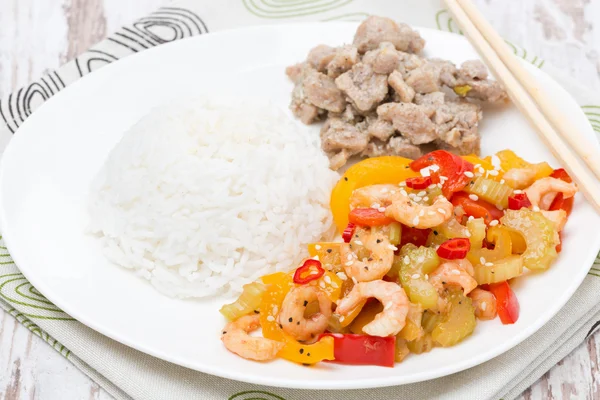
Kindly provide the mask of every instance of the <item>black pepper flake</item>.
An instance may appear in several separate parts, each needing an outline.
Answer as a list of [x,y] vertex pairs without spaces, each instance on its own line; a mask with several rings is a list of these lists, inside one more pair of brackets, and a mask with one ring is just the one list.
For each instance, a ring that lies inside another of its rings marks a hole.
[[365,271],[368,271],[368,266],[366,266],[364,267]]
[[490,272],[493,274],[496,272],[492,271]]
[[297,325],[300,325],[300,321],[297,321]]
[[227,332],[228,331],[222,331],[222,333],[224,336]]
[[343,180],[348,181],[348,178],[346,177],[343,178],[345,179]]
[[261,312],[258,310],[254,310],[255,315],[256,314],[259,314]]
[[307,356],[310,357],[310,353],[307,353]]
[[438,233],[436,230],[435,230],[433,231],[434,235],[436,235],[437,237]]
[[444,281],[442,281],[442,284],[446,284],[446,282]]
[[374,258],[369,257],[371,258],[368,258],[368,260],[369,262],[374,260],[372,259]]
[[304,353],[304,349],[302,348],[299,349],[300,354],[303,354]]
[[305,307],[308,305],[308,301],[305,300],[303,304]]
[[463,304],[462,303],[462,301],[459,301],[459,305]]
[[307,363],[303,363],[302,365],[307,367],[311,366],[311,365]]
[[279,326],[282,330],[282,324],[279,324]]
[[360,236],[357,234],[356,233],[354,237],[357,238]]
[[312,332],[310,336],[312,337],[310,338],[312,338],[316,337],[315,336],[314,332],[313,334]]
[[382,240],[381,239],[377,239],[376,242],[377,244],[378,242],[378,244],[382,242]]
[[289,322],[293,322],[293,318],[291,316],[288,320]]
[[332,251],[332,249],[327,249],[327,253],[331,253]]

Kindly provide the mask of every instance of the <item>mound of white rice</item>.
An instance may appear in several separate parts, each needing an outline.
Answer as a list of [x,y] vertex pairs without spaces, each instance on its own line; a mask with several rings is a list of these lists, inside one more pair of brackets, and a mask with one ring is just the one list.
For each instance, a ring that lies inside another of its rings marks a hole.
[[328,168],[328,159],[320,149],[318,138],[310,137],[274,105],[230,99],[209,101],[200,99],[154,109],[128,131],[110,154],[93,185],[89,205],[91,231],[99,235],[105,254],[112,262],[134,271],[163,293],[175,297],[200,297],[227,292],[238,293],[243,285],[265,274],[294,268],[306,254],[306,243],[329,238],[333,231],[329,203],[331,190],[338,176]]

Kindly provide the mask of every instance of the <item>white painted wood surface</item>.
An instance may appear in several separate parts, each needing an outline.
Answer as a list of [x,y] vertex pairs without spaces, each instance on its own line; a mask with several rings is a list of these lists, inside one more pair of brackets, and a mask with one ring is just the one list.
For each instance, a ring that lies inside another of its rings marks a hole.
[[[8,93],[48,70],[56,68],[122,25],[151,11],[161,4],[163,0],[0,0],[0,96]],[[579,81],[596,90],[600,90],[600,0],[474,0],[503,36],[559,67]],[[87,399],[110,399],[111,397],[43,341],[16,322],[14,318],[0,311],[0,400],[31,399],[54,400]],[[600,333],[597,333],[558,364],[522,395],[520,400],[547,399],[600,399],[600,373],[598,363],[600,356]]]

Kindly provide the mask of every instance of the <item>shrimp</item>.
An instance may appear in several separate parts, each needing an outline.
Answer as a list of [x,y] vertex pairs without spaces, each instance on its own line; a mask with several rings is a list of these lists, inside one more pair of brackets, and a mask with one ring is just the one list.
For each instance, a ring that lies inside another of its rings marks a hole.
[[391,206],[387,207],[385,214],[389,217],[393,218],[407,226],[422,229],[431,228],[440,225],[453,217],[454,206],[445,197],[441,195],[436,198],[433,204],[429,206],[416,203],[407,196],[403,196],[405,192],[401,192],[402,199],[393,202]]
[[482,320],[490,320],[495,318],[497,314],[496,298],[493,293],[479,288],[475,288],[468,296],[472,301],[473,306],[475,309],[475,316]]
[[394,185],[383,184],[364,187],[357,189],[352,193],[350,200],[350,208],[365,207],[385,208],[385,215],[410,227],[421,229],[431,228],[442,224],[453,216],[453,205],[443,196],[438,196],[432,205],[419,204],[411,199],[405,190]]
[[444,285],[451,284],[462,286],[465,296],[478,286],[477,281],[472,276],[453,260],[451,261],[445,262],[429,275],[429,282],[436,287],[438,291],[443,290]]
[[451,262],[456,263],[459,268],[466,272],[471,276],[474,276],[474,268],[472,264],[469,260],[465,258],[466,259],[458,259],[452,260],[442,259],[442,262]]
[[556,178],[546,177],[548,178],[543,178],[536,181],[526,189],[524,191],[529,199],[533,207],[538,207],[542,210],[548,210],[552,203],[556,194],[560,192],[563,194],[563,198],[569,198],[574,196],[578,190],[575,184],[566,182]]
[[389,235],[386,235],[381,229],[373,228],[367,229],[358,227],[355,231],[354,235],[350,243],[344,243],[340,248],[341,259],[344,264],[344,268],[347,275],[353,278],[358,282],[364,282],[378,280],[388,273],[392,266],[394,257],[394,249],[389,240]]
[[515,189],[522,189],[526,188],[532,184],[535,180],[536,174],[537,172],[534,166],[531,166],[526,168],[513,168],[508,170],[502,177],[509,186]]
[[[279,315],[279,321],[284,332],[290,335],[299,341],[305,341],[313,339],[325,331],[332,313],[332,302],[324,293],[315,287],[309,286],[299,286],[290,290],[284,299]],[[316,300],[319,305],[319,312],[305,318],[306,306]]]
[[339,302],[336,311],[340,315],[344,316],[351,312],[354,308],[364,300],[373,297],[380,301],[384,307],[383,311],[376,315],[374,320],[363,327],[363,330],[367,335],[385,337],[395,335],[399,333],[405,325],[410,303],[407,296],[402,287],[395,283],[381,280],[357,283],[348,295]]
[[244,358],[259,361],[265,361],[274,359],[279,351],[283,348],[284,343],[260,337],[251,337],[248,333],[259,328],[260,324],[259,316],[255,314],[243,316],[226,325],[222,333],[221,339],[228,350]]

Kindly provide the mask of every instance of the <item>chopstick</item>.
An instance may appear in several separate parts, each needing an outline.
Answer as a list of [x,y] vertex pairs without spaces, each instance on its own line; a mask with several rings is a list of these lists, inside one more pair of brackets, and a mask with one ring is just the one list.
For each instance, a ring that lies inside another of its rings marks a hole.
[[[599,158],[594,159],[593,146],[586,148],[585,143],[590,143],[577,132],[578,137],[572,137],[569,133],[575,130],[565,130],[566,120],[561,121],[555,130],[550,121],[556,119],[560,119],[561,113],[557,111],[551,118],[544,115],[540,109],[550,113],[553,107],[545,100],[536,104],[532,97],[537,100],[543,97],[541,90],[523,67],[519,63],[500,37],[478,12],[469,0],[444,0],[457,22],[498,80],[503,84],[513,102],[517,107],[530,121],[540,137],[578,185],[583,194],[594,207],[600,213],[600,186],[597,181],[581,164],[578,158],[561,138],[562,135],[568,143],[581,140],[583,150],[578,142],[573,147],[579,154],[582,159],[588,162],[592,171],[600,177],[600,166],[597,165]],[[524,84],[519,83],[515,75],[519,76]],[[532,92],[531,98],[528,90]],[[481,26],[488,24],[485,28]]]

